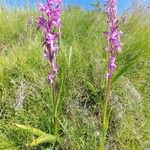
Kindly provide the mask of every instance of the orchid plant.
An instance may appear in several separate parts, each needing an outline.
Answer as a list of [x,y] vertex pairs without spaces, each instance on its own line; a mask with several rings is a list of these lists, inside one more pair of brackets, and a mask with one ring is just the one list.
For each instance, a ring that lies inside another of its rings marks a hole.
[[120,53],[122,50],[122,44],[120,40],[122,34],[123,34],[119,29],[118,25],[119,21],[117,17],[117,0],[107,0],[106,5],[106,12],[108,20],[107,19],[108,31],[104,32],[104,34],[107,40],[107,48],[106,46],[107,54],[107,70],[105,76],[105,85],[106,85],[104,102],[103,119],[102,126],[103,135],[101,139],[101,149],[105,149],[106,140],[107,132],[109,124],[109,114],[108,109],[109,99],[112,82],[112,77],[115,72],[116,68],[116,53]]
[[30,144],[27,145],[30,146],[35,146],[42,143],[49,142],[54,142],[57,140],[58,142],[58,119],[57,115],[59,99],[56,95],[56,89],[55,91],[56,86],[56,82],[55,79],[57,75],[58,70],[58,66],[56,60],[56,55],[59,48],[58,44],[59,44],[60,31],[61,27],[61,18],[60,20],[61,14],[61,0],[46,0],[48,1],[44,4],[39,4],[38,10],[39,10],[41,14],[42,15],[38,17],[37,25],[37,29],[40,30],[40,29],[43,30],[43,38],[44,52],[44,56],[47,60],[50,68],[48,74],[47,78],[51,88],[52,100],[53,116],[52,125],[51,123],[52,129],[52,134],[54,135],[44,133],[44,132],[38,129],[27,126],[16,124],[16,126],[20,128],[28,131],[39,137]]
[[59,47],[58,46],[58,41],[60,36],[61,20],[60,21],[61,13],[61,0],[48,0],[46,4],[40,4],[39,6],[39,10],[41,13],[42,14],[38,19],[37,26],[38,24],[38,29],[42,29],[44,33],[43,39],[43,43],[45,47],[44,54],[44,55],[48,62],[50,68],[47,79],[48,79],[49,83],[51,86],[52,99],[53,115],[53,121],[52,123],[54,127],[53,131],[53,135],[54,133],[56,135],[58,131],[57,130],[58,126],[57,115],[58,100],[56,96],[56,89],[55,91],[56,86],[55,79],[57,75],[58,70],[58,66],[56,62],[56,55]]

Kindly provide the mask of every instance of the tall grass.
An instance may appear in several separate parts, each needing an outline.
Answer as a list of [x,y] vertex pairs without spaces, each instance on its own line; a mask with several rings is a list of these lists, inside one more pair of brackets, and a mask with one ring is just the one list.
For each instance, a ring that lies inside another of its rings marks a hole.
[[[103,31],[105,31],[105,25],[106,19],[103,13],[97,13],[93,11],[87,12],[79,8],[71,8],[63,12],[62,21],[63,19],[62,40],[61,51],[59,51],[58,61],[60,65],[57,86],[58,91],[61,88],[60,96],[61,100],[58,113],[60,114],[59,122],[62,130],[58,131],[62,137],[62,141],[59,146],[50,144],[42,144],[35,149],[54,149],[73,150],[97,150],[99,143],[99,137],[101,133],[99,125],[99,120],[101,116],[101,111],[99,114],[99,106],[102,106],[103,93],[102,89],[104,85],[103,80],[105,61],[105,53],[102,46],[106,43],[103,37]],[[37,12],[11,11],[5,9],[0,12],[0,136],[4,137],[0,141],[0,148],[7,149],[26,149],[25,143],[36,137],[15,128],[13,124],[16,123],[31,125],[48,133],[52,130],[50,125],[52,117],[52,109],[48,106],[50,99],[49,86],[45,78],[48,68],[46,61],[42,57],[41,36],[36,30],[36,24],[29,27],[27,23],[28,17],[32,15],[36,18]],[[150,73],[149,69],[150,59],[150,32],[149,23],[150,15],[139,11],[128,15],[128,22],[125,26],[121,23],[124,33],[123,41],[124,45],[123,55],[117,55],[118,68],[114,81],[112,96],[111,100],[112,110],[108,135],[107,140],[107,149],[134,150],[150,148],[150,141],[149,137],[150,131],[149,121],[150,115],[149,107]],[[22,103],[16,112],[15,107],[18,102]]]

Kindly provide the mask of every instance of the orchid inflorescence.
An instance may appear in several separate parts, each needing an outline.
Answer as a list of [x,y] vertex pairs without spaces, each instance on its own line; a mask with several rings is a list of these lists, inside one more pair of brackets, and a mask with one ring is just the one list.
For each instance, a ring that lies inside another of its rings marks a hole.
[[107,23],[108,29],[105,33],[104,31],[104,35],[107,39],[107,47],[105,48],[107,51],[107,70],[105,75],[106,83],[105,88],[106,86],[105,93],[104,102],[103,119],[102,126],[103,132],[103,136],[101,139],[100,146],[102,150],[106,149],[106,140],[109,123],[109,111],[108,106],[109,104],[110,94],[112,82],[112,77],[116,69],[116,53],[121,52],[122,50],[122,44],[120,40],[122,33],[119,29],[118,25],[119,21],[117,17],[117,0],[107,0],[106,3],[106,12],[108,20]]
[[122,50],[122,43],[120,42],[120,38],[122,34],[122,33],[123,32],[119,31],[118,26],[119,20],[117,18],[117,0],[107,0],[106,6],[107,8],[106,12],[108,19],[108,31],[104,32],[104,35],[107,37],[108,41],[108,45],[107,49],[110,54],[109,55],[109,59],[108,70],[105,76],[107,80],[112,77],[112,76],[116,69],[116,52],[121,52]]
[[56,61],[56,56],[58,49],[58,41],[60,33],[61,23],[60,16],[61,18],[61,0],[47,0],[47,3],[43,4],[39,4],[39,11],[41,12],[41,16],[39,17],[37,22],[38,26],[38,29],[43,29],[44,33],[43,42],[46,48],[44,51],[44,55],[46,59],[47,59],[50,66],[50,70],[48,74],[48,79],[51,84],[53,84],[53,83],[58,71],[58,67]]

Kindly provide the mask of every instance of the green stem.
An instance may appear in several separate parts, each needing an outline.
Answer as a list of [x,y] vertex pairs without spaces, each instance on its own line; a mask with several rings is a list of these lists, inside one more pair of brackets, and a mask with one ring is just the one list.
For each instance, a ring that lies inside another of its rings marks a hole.
[[56,89],[55,84],[55,80],[51,86],[52,94],[52,100],[53,114],[53,134],[56,135],[58,134],[58,127],[57,114],[57,104],[58,102],[57,101],[55,87]]
[[[108,111],[109,97],[111,86],[111,79],[112,81],[111,77],[108,77],[108,79],[106,79],[106,84],[105,82],[106,87],[105,91],[104,104],[103,112],[102,125],[102,135],[100,145],[100,150],[105,150],[106,148],[106,141],[107,131],[109,122],[110,121],[106,119],[110,119],[108,117]],[[107,59],[106,57],[107,62],[106,67],[107,65],[107,73],[109,73],[110,69],[109,71],[110,52],[107,53]],[[108,46],[107,44],[107,47],[109,51],[111,46],[109,40],[109,36],[108,34],[107,41]],[[109,26],[107,27],[108,29],[109,32]]]
[[109,97],[111,86],[111,78],[109,78],[107,84],[105,97],[104,101],[105,99],[104,103],[104,107],[103,114],[104,112],[103,117],[103,129],[104,131],[108,129],[106,128],[107,126],[106,127],[107,123],[106,125],[107,121],[107,115],[108,111],[107,113],[109,101]]
[[109,101],[109,97],[111,86],[111,79],[110,77],[106,83],[106,91],[104,101],[103,117],[102,122],[102,135],[101,139],[100,150],[105,150],[106,148],[105,149],[106,145],[106,140],[108,127],[109,123],[108,110]]
[[58,134],[58,125],[57,116],[54,116],[54,135],[57,136]]
[[[58,109],[59,97],[60,96],[56,97],[56,93],[55,88],[56,90],[56,85],[55,78],[52,85],[52,101],[53,105],[52,103],[53,109],[53,134],[57,136],[58,134],[58,114],[57,116],[58,113]],[[59,28],[59,34],[60,32],[59,39],[59,44],[61,48],[61,28]]]
[[[58,110],[59,98],[59,94],[56,98],[56,85],[55,78],[52,85],[51,84],[52,96],[52,100],[53,114],[53,127],[52,131],[53,129],[53,133],[56,137],[58,134]],[[59,28],[59,34],[60,32],[59,39],[59,44],[61,48],[61,28]]]

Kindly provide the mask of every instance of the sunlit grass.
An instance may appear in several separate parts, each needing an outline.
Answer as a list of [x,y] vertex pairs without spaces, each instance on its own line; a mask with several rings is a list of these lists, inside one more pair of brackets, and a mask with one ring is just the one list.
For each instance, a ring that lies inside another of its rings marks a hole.
[[[62,41],[61,50],[58,55],[59,69],[59,75],[57,87],[59,89],[62,82],[64,82],[61,95],[61,102],[59,110],[61,129],[60,134],[63,140],[59,147],[65,150],[69,149],[76,150],[96,150],[99,144],[99,137],[100,133],[98,120],[101,114],[98,113],[99,109],[98,105],[102,100],[102,92],[104,70],[102,69],[105,64],[105,53],[102,48],[105,42],[103,35],[103,31],[105,31],[105,18],[103,14],[98,14],[94,12],[86,12],[77,8],[73,8],[63,12],[62,18],[63,22]],[[19,12],[2,10],[0,13],[0,132],[0,136],[2,136],[0,143],[0,148],[6,149],[10,146],[12,150],[19,149],[26,149],[25,144],[35,136],[30,136],[25,132],[16,129],[13,124],[19,123],[36,127],[48,133],[51,131],[51,125],[52,111],[49,105],[50,98],[49,87],[45,78],[48,69],[48,65],[42,56],[43,50],[41,43],[41,36],[36,30],[36,25],[29,27],[27,21],[29,16],[36,16],[36,13],[23,11]],[[150,74],[150,40],[149,15],[138,12],[136,16],[130,15],[127,25],[120,24],[124,34],[122,41],[124,44],[123,54],[118,56],[117,62],[118,66],[117,72],[130,63],[133,63],[124,69],[121,77],[119,76],[114,84],[113,89],[112,102],[113,112],[111,116],[111,124],[109,129],[108,144],[109,149],[132,150],[140,150],[145,148],[149,148],[150,142],[149,136],[150,132],[149,120],[150,116],[149,106]],[[23,98],[23,107],[19,111],[15,112],[14,103],[21,99],[18,93],[22,94]],[[53,148],[53,145],[40,145],[37,149]],[[57,145],[54,146],[58,149]]]

